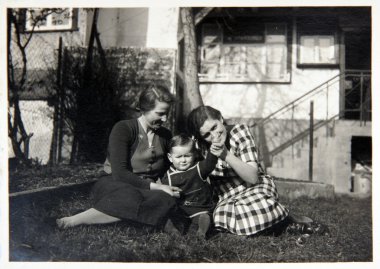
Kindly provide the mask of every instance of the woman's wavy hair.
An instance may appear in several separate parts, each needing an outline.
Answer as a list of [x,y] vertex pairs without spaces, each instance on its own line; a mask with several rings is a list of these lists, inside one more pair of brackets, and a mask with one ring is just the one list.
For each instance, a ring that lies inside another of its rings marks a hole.
[[165,86],[159,85],[150,85],[145,89],[144,89],[140,95],[139,99],[139,103],[138,107],[141,112],[146,112],[150,111],[154,109],[156,104],[156,100],[162,102],[168,103],[170,105],[175,102],[175,98]]
[[203,152],[204,152],[208,145],[207,143],[200,134],[200,128],[204,125],[205,121],[209,119],[218,120],[224,120],[220,111],[212,107],[203,105],[196,108],[192,110],[188,116],[187,123],[187,127],[188,131],[196,140],[198,145],[202,151]]

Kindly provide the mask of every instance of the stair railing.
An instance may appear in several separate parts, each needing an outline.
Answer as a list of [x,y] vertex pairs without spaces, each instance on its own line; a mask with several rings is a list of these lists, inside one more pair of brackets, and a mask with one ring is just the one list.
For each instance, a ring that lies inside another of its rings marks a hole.
[[[326,137],[331,131],[329,127],[336,119],[348,117],[354,115],[360,122],[360,124],[364,123],[371,118],[371,103],[370,88],[371,75],[370,71],[356,70],[347,70],[346,72],[338,74],[299,97],[262,119],[249,126],[260,141],[259,146],[260,160],[264,167],[271,166],[273,156],[288,148],[308,136],[310,130],[308,112],[308,102],[318,99],[321,107],[324,107],[325,112],[319,110],[319,117],[314,120],[314,126],[313,131],[326,125]],[[334,112],[333,106],[337,107],[336,100],[330,96],[339,98],[338,92],[343,92],[339,90],[343,85],[345,85],[345,98],[349,97],[354,100],[357,95],[359,99],[359,105],[355,103],[351,108],[344,108]],[[292,156],[298,154],[292,146]],[[339,91],[330,92],[334,88]],[[321,117],[322,113],[326,116]],[[319,107],[317,102],[316,108]]]

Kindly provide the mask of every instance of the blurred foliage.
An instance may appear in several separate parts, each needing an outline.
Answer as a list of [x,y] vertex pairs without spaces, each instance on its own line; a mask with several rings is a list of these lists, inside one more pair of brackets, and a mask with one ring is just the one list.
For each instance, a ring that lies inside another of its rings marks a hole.
[[[116,122],[122,119],[130,119],[138,116],[137,102],[140,91],[151,84],[160,84],[171,88],[171,74],[174,58],[174,52],[169,50],[151,50],[135,48],[115,48],[104,50],[104,59],[100,50],[94,49],[90,70],[86,69],[86,57],[87,49],[75,47],[67,49],[64,55],[63,79],[65,116],[66,130],[74,135],[74,140],[77,139],[78,146],[74,163],[90,161],[103,161],[106,154],[109,133]],[[74,145],[73,150],[77,150]]]

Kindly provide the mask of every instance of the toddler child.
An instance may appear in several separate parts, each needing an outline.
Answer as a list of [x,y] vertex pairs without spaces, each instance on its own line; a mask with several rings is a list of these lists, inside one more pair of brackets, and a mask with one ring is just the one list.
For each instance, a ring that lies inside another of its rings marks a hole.
[[182,190],[179,196],[179,204],[187,217],[191,218],[192,222],[196,221],[198,223],[197,236],[205,238],[211,223],[211,219],[210,215],[214,207],[212,189],[208,180],[208,175],[214,170],[218,158],[209,152],[204,160],[197,162],[197,150],[195,146],[195,142],[191,137],[181,134],[172,138],[169,144],[169,150],[168,157],[172,165],[161,180],[163,184],[179,187]]

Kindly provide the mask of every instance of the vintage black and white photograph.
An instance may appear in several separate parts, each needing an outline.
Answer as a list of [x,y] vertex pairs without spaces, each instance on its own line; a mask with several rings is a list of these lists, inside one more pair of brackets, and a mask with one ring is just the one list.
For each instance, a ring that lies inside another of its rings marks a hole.
[[372,109],[373,87],[374,9],[373,0],[321,5],[307,1],[286,5],[247,1],[233,3],[207,1],[190,5],[179,2],[160,4],[135,3],[104,6],[96,2],[91,6],[72,3],[53,5],[8,1],[3,7],[4,19],[2,60],[4,68],[1,91],[4,133],[1,143],[3,203],[2,224],[7,240],[1,240],[1,258],[8,267],[28,265],[32,262],[75,262],[154,263],[244,264],[251,263],[293,264],[298,263],[348,264],[357,263],[370,268],[374,267],[374,231],[373,142]]

